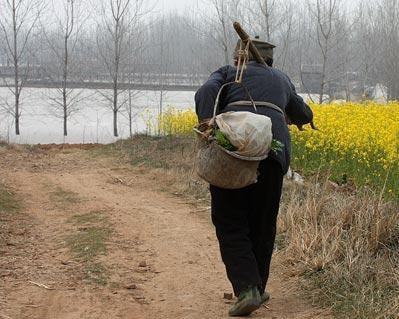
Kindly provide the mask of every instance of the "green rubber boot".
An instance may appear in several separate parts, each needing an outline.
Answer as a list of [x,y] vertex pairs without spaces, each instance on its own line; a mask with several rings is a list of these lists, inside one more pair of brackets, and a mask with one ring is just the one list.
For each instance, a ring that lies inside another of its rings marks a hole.
[[270,300],[270,296],[271,297],[270,293],[265,291],[261,296],[260,299],[261,297],[261,304],[265,303]]
[[237,302],[234,305],[229,311],[229,316],[235,317],[240,316],[247,316],[251,314],[251,313],[259,308],[261,304],[261,298],[258,289],[255,287],[246,290],[239,294]]

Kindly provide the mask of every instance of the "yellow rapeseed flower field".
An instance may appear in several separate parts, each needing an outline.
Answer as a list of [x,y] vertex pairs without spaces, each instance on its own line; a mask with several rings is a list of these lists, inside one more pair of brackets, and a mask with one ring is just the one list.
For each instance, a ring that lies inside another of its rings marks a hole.
[[307,172],[323,168],[328,169],[337,182],[344,182],[351,180],[357,184],[373,186],[377,186],[377,190],[381,190],[385,187],[386,192],[399,198],[399,103],[389,103],[383,105],[371,102],[366,103],[356,103],[311,105],[319,131],[307,130],[302,132],[294,127],[291,128],[293,143],[293,165]]
[[[293,163],[294,169],[298,169],[306,173],[318,171],[322,169],[328,170],[337,182],[345,182],[352,181],[356,184],[374,186],[378,190],[385,188],[386,192],[399,198],[399,102],[384,104],[379,104],[371,102],[359,103],[329,104],[318,105],[312,103],[311,107],[314,112],[316,125],[320,130],[314,131],[307,127],[305,131],[300,131],[292,125],[291,129],[293,144]],[[192,128],[197,122],[195,112],[191,110],[181,111],[174,109],[169,109],[159,120],[161,132],[168,135],[180,134],[192,134]]]
[[294,128],[291,130],[295,141],[305,145],[307,149],[317,152],[327,153],[332,151],[337,154],[343,156],[349,152],[365,165],[370,165],[375,161],[383,165],[385,169],[389,169],[392,163],[399,161],[399,103],[391,103],[386,105],[382,105],[374,103],[358,104],[352,103],[348,103],[341,105],[336,105],[332,104],[324,105],[311,105],[313,111],[315,115],[315,121],[320,128],[320,132],[309,130],[301,132]]

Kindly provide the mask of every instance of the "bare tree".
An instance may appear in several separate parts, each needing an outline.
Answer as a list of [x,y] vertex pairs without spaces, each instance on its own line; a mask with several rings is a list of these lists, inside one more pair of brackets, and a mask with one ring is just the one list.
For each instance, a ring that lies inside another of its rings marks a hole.
[[41,0],[2,0],[0,3],[0,27],[4,35],[6,46],[6,50],[8,58],[14,70],[13,83],[7,86],[14,96],[14,105],[7,104],[7,111],[15,118],[15,131],[16,135],[20,135],[21,100],[21,93],[30,70],[29,57],[28,59],[29,44],[43,7]]
[[121,114],[128,120],[129,131],[129,135],[131,139],[133,136],[133,125],[135,117],[137,114],[136,110],[137,106],[134,102],[134,101],[141,93],[140,91],[136,91],[129,89],[127,92],[127,100],[123,105],[125,106],[125,110],[126,111]]
[[[82,12],[81,1],[77,0],[63,0],[61,15],[58,15],[53,2],[53,13],[56,19],[56,30],[54,36],[50,36],[45,29],[44,34],[50,49],[55,57],[55,70],[48,70],[47,74],[51,77],[56,76],[52,79],[58,84],[60,81],[60,87],[56,89],[61,97],[50,97],[56,116],[63,118],[63,132],[64,136],[68,135],[67,123],[70,116],[79,110],[79,103],[82,90],[76,93],[74,89],[68,88],[68,83],[72,72],[77,73],[76,64],[73,60],[76,46],[78,42],[78,36],[83,27],[84,18]],[[47,69],[52,68],[47,63]],[[59,2],[56,7],[59,8]]]
[[[165,61],[166,52],[168,48],[168,44],[165,40],[164,34],[166,33],[164,32],[165,26],[165,19],[164,15],[161,19],[161,23],[159,32],[160,38],[159,37],[160,58],[159,81],[160,87],[159,108],[159,116],[162,117],[163,113],[163,105],[164,97],[165,91],[164,93],[165,77],[166,76],[168,69],[168,63],[169,62]],[[158,133],[159,135],[160,133],[160,127]]]
[[388,87],[388,100],[399,99],[399,83],[398,79],[399,69],[399,0],[384,0],[378,4],[373,18],[374,22],[374,31],[380,40],[377,51],[380,55],[376,59],[378,62],[378,78]]
[[197,28],[197,32],[204,35],[212,40],[222,49],[224,62],[226,65],[230,63],[232,56],[233,43],[236,36],[232,28],[232,21],[239,19],[240,9],[240,4],[241,0],[205,0],[206,8],[210,5],[213,10],[213,14],[209,14],[209,10],[203,12],[201,16],[199,28]]
[[275,10],[276,4],[276,0],[258,0],[259,7],[261,14],[262,14],[266,32],[266,39],[267,41],[271,41],[271,20],[273,16],[273,14]]
[[277,29],[280,24],[286,17],[285,15],[281,15],[279,9],[282,1],[276,0],[251,0],[247,8],[248,12],[248,25],[252,26],[253,31],[257,32],[257,35],[264,37],[266,41],[272,41],[272,36]]
[[135,24],[134,28],[135,32],[129,32],[128,36],[127,49],[128,47],[125,69],[126,67],[126,72],[124,72],[125,77],[127,77],[127,81],[128,85],[127,94],[124,95],[122,105],[124,105],[124,112],[121,113],[127,118],[129,127],[129,135],[132,139],[133,135],[133,125],[134,119],[137,113],[135,111],[137,106],[133,101],[142,94],[139,90],[133,90],[133,80],[136,76],[139,62],[142,58],[144,49],[145,47],[143,37],[144,32],[139,30],[140,26]]
[[316,8],[315,10],[310,2],[309,5],[309,10],[315,19],[316,23],[316,31],[317,33],[316,40],[320,50],[322,58],[322,71],[320,85],[320,92],[319,103],[322,104],[325,91],[325,87],[327,83],[327,69],[330,56],[330,51],[332,43],[332,39],[334,35],[334,22],[336,19],[339,8],[340,8],[341,0],[315,0]]
[[212,5],[213,5],[216,12],[216,16],[218,21],[220,24],[221,35],[220,37],[221,43],[224,53],[225,64],[229,64],[230,59],[229,54],[229,43],[227,33],[228,35],[227,27],[228,29],[228,23],[227,2],[222,0],[211,0]]
[[98,27],[97,40],[98,48],[100,56],[111,79],[112,83],[112,98],[104,96],[112,103],[111,107],[113,114],[113,128],[114,136],[118,137],[118,113],[123,105],[118,99],[120,92],[119,86],[122,75],[122,66],[126,61],[128,36],[129,32],[134,32],[134,27],[138,22],[142,15],[143,4],[143,0],[103,0],[101,4],[101,10],[102,20]]
[[[172,56],[175,55],[173,46],[171,46],[169,37],[165,37],[165,28],[171,26],[170,21],[166,24],[167,17],[163,16],[158,27],[157,47],[159,47],[159,68],[158,72],[159,76],[159,85],[160,89],[159,94],[159,107],[158,111],[159,113],[159,117],[162,118],[164,110],[164,101],[168,92],[165,89],[165,84],[171,84],[169,83],[165,83],[167,79],[168,72],[170,72],[170,64],[172,60]],[[160,127],[158,127],[158,134],[160,134]]]
[[[180,61],[184,61],[185,63],[183,67],[189,66],[189,72],[193,74],[199,74],[203,73],[207,74],[212,71],[222,63],[225,62],[224,52],[221,52],[217,37],[213,26],[209,22],[204,24],[202,18],[198,19],[198,13],[196,9],[190,14],[186,15],[186,17],[179,19],[185,33],[181,36],[187,40],[183,43],[188,45],[183,48],[185,54],[180,57]],[[178,45],[176,42],[174,45]]]
[[279,54],[277,58],[277,63],[282,70],[285,70],[288,58],[289,51],[291,47],[292,43],[293,32],[292,32],[294,21],[294,8],[293,3],[289,1],[285,3],[283,14],[286,18],[282,21],[280,31],[278,38],[280,43],[280,47],[277,51]]
[[373,73],[377,64],[379,51],[377,48],[379,47],[379,40],[374,31],[376,22],[373,18],[373,12],[376,11],[366,4],[360,3],[357,12],[359,19],[354,29],[355,41],[352,51],[354,49],[358,58],[355,65],[361,72],[363,80],[363,84],[365,87],[370,84],[373,76]]
[[254,34],[269,42],[275,43],[277,44],[276,53],[276,61],[280,68],[284,69],[286,64],[289,48],[290,50],[291,40],[293,35],[292,31],[294,20],[294,13],[292,1],[274,0],[251,0],[247,9],[248,13],[247,18],[250,29]]

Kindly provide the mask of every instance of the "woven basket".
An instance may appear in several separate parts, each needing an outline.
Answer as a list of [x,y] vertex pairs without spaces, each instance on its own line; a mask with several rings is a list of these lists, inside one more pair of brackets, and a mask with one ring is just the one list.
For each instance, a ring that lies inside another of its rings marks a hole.
[[[202,130],[204,123],[195,129],[199,140],[198,144],[197,163],[196,167],[198,176],[212,185],[226,189],[239,189],[248,186],[257,182],[258,168],[260,161],[268,156],[260,157],[245,157],[229,151],[218,145],[216,141],[203,134]],[[222,86],[215,101],[214,112],[212,123],[215,123],[215,119],[219,102],[220,94],[225,86],[235,83],[228,83]],[[256,110],[255,103],[251,100]]]
[[257,182],[257,172],[260,160],[260,158],[243,159],[238,157],[237,155],[226,150],[214,141],[208,144],[200,142],[201,146],[199,148],[197,155],[197,175],[212,185],[222,188],[229,189],[239,189],[248,186]]

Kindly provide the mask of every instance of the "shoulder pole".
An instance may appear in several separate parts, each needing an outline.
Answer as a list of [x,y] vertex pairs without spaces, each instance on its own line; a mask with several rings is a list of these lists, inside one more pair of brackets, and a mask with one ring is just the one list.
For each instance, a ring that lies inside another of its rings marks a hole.
[[[244,43],[244,44],[248,44],[249,42],[249,50],[255,58],[257,62],[263,64],[267,66],[266,62],[260,54],[256,47],[251,40],[249,36],[242,27],[239,22],[234,22],[233,25],[235,30],[240,38]],[[313,121],[311,121],[310,124],[311,128],[315,130],[318,130]],[[298,126],[299,130],[303,130],[302,126]]]
[[239,22],[234,22],[233,26],[241,40],[246,44],[249,42],[249,50],[255,58],[257,62],[263,64],[267,66],[266,62],[260,54],[256,47],[252,42],[249,36],[242,27]]

